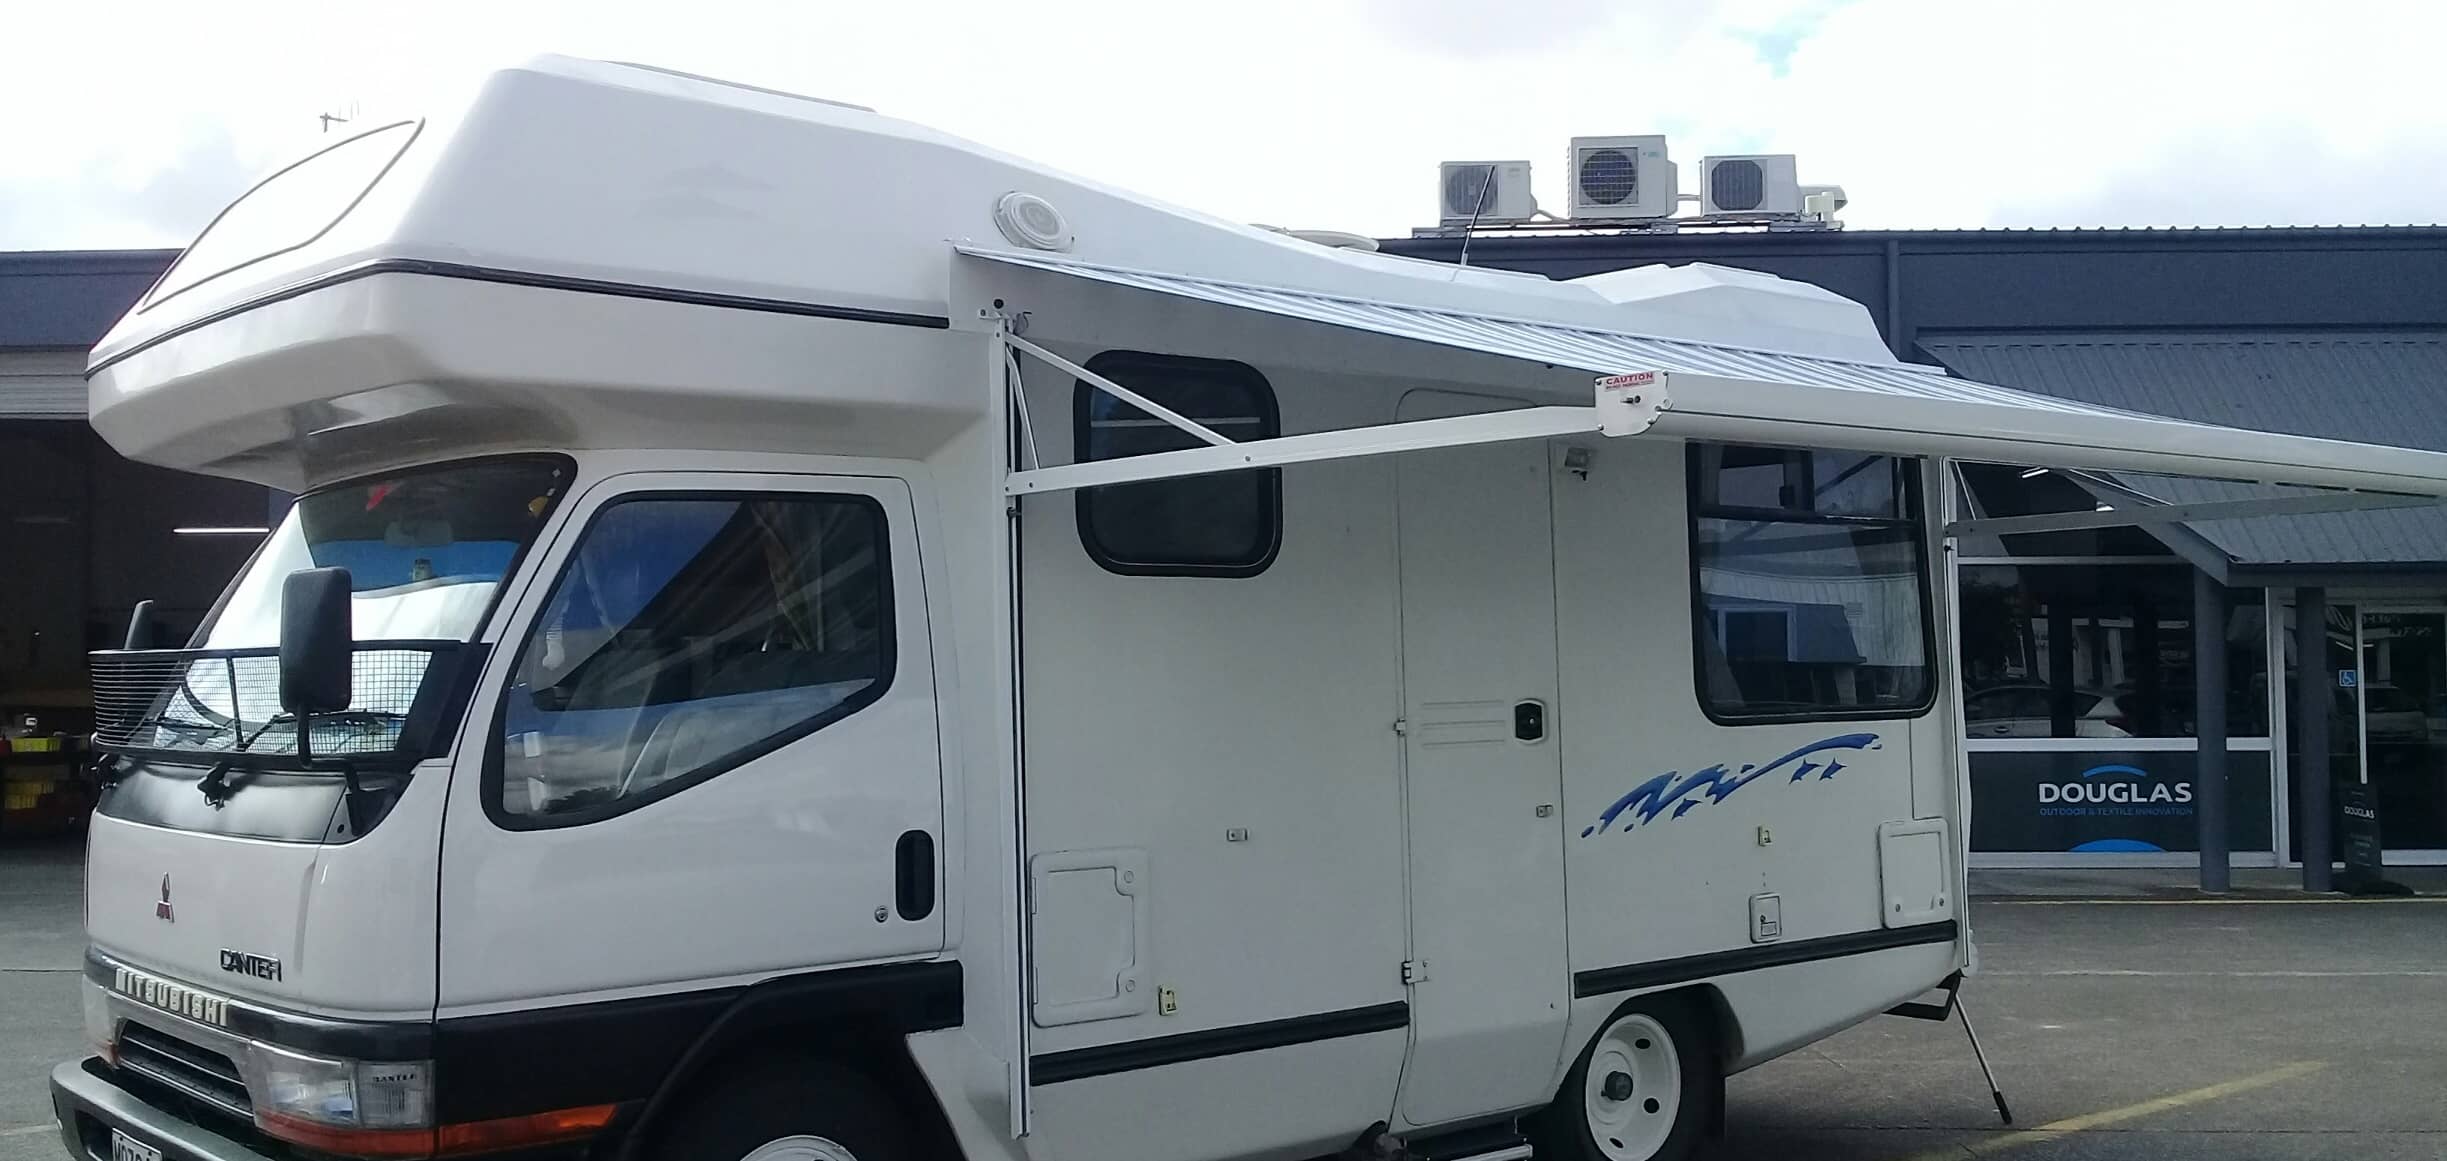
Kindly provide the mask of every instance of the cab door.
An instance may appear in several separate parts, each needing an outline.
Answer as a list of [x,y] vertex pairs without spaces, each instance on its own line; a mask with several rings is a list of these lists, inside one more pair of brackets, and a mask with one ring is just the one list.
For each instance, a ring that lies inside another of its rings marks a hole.
[[708,473],[614,475],[583,494],[504,619],[459,752],[472,757],[454,774],[441,877],[440,1014],[697,988],[825,965],[919,957],[941,950],[942,797],[933,667],[909,487],[894,478]]

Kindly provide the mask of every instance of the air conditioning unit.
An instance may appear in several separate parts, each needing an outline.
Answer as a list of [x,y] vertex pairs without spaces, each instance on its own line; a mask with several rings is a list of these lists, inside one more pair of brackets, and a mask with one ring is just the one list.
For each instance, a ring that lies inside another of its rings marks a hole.
[[1667,156],[1666,138],[1660,135],[1573,137],[1570,148],[1571,196],[1569,214],[1575,220],[1609,220],[1663,218],[1673,215],[1677,206],[1676,171]]
[[1701,160],[1702,189],[1702,215],[1797,216],[1804,212],[1801,188],[1797,181],[1795,156],[1790,154],[1710,156]]
[[1439,164],[1439,221],[1446,225],[1519,223],[1531,220],[1537,211],[1531,185],[1530,161],[1449,161]]

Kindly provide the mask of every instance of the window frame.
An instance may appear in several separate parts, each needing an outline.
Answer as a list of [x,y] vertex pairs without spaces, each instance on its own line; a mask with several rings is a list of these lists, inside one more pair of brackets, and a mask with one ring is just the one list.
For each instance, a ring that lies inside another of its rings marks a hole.
[[[1925,479],[1928,461],[1925,457],[1852,452],[1836,449],[1691,440],[1685,444],[1685,479],[1686,580],[1691,600],[1691,687],[1696,705],[1713,724],[1730,727],[1802,723],[1912,720],[1926,715],[1935,707],[1946,679],[1936,631]],[[1713,619],[1701,575],[1700,520],[1707,518],[1835,526],[1900,527],[1910,530],[1918,600],[1922,668],[1927,677],[1917,703],[1856,708],[1816,707],[1804,710],[1747,713],[1714,705],[1709,697],[1705,643]],[[1825,452],[1879,456],[1903,464],[1900,498],[1906,515],[1900,518],[1821,516],[1793,509],[1702,505],[1702,452],[1708,448],[1746,448],[1809,455]]]
[[[900,632],[896,574],[891,549],[892,513],[879,497],[865,492],[782,488],[648,488],[615,493],[594,506],[573,533],[550,578],[536,578],[544,585],[512,645],[507,625],[497,649],[506,659],[484,743],[484,758],[478,792],[485,815],[498,828],[511,831],[550,831],[590,825],[625,815],[694,787],[816,733],[877,703],[891,688],[899,669]],[[502,795],[506,784],[505,736],[507,702],[537,624],[558,595],[574,561],[606,514],[625,504],[647,501],[748,501],[756,499],[837,502],[860,506],[873,516],[878,533],[875,546],[882,589],[877,619],[885,634],[877,649],[878,674],[867,687],[803,721],[722,754],[719,758],[635,795],[556,815],[518,814],[504,808]]]
[[[1265,525],[1263,541],[1253,560],[1236,563],[1159,562],[1132,561],[1115,555],[1098,536],[1093,514],[1093,497],[1107,487],[1160,487],[1180,481],[1168,480],[1077,489],[1074,499],[1074,521],[1082,548],[1098,566],[1115,575],[1138,577],[1196,577],[1244,579],[1265,573],[1279,555],[1285,527],[1281,468],[1248,469],[1263,479],[1261,515]],[[1251,390],[1260,422],[1260,440],[1281,436],[1280,404],[1269,380],[1254,367],[1243,362],[1117,349],[1099,352],[1084,364],[1088,370],[1146,394],[1144,387],[1128,382],[1131,373],[1192,371],[1239,384]],[[1100,462],[1131,457],[1090,458],[1090,402],[1103,390],[1083,379],[1072,380],[1072,444],[1075,463]],[[1216,473],[1217,478],[1241,473]]]

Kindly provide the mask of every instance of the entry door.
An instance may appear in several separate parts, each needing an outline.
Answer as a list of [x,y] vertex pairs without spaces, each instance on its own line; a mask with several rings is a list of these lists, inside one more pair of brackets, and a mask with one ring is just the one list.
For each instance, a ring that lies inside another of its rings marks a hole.
[[[2439,861],[2447,851],[2447,612],[2437,608],[2365,608],[2359,617],[2360,661],[2356,693],[2360,711],[2360,777],[2374,788],[2378,801],[2382,839],[2388,852],[2422,862]],[[2339,777],[2352,777],[2354,772],[2340,766]]]
[[[1568,1004],[1558,748],[1555,738],[1556,649],[1548,451],[1543,441],[1409,454],[1398,459],[1407,825],[1413,966],[1411,1050],[1399,1091],[1399,1114],[1412,1126],[1430,1125],[1542,1101],[1558,1068]],[[1403,398],[1399,418],[1409,420],[1507,408],[1512,402],[1420,390]]]

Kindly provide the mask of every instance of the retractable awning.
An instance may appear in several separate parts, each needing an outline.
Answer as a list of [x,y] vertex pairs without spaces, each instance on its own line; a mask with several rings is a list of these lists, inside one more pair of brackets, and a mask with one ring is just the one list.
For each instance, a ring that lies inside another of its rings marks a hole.
[[[1519,388],[1526,379],[1544,383],[1560,406],[1289,437],[1013,473],[1007,491],[1016,494],[1404,450],[1581,432],[1822,447],[2080,469],[2145,472],[2380,493],[2373,505],[2403,505],[2406,496],[2447,497],[2447,453],[2226,428],[2059,399],[1949,376],[1942,368],[1853,361],[1692,341],[1090,264],[1053,255],[960,247],[954,300],[993,327],[1025,311],[1028,337],[1009,340],[1036,355],[1052,357],[1035,343],[1085,339],[1134,296],[1162,300],[1135,313],[1139,322],[1194,341],[1200,331],[1274,334],[1256,346],[1321,350],[1315,327],[1397,341],[1401,346],[1497,358],[1443,360],[1436,379]],[[1376,374],[1362,353],[1344,371]],[[1600,382],[1617,382],[1610,413]],[[1399,349],[1370,343],[1354,351]],[[1621,410],[1628,396],[1639,417]],[[1626,397],[1624,382],[1644,385]]]

